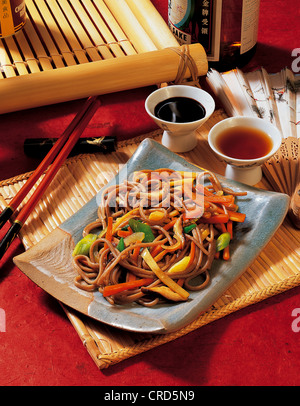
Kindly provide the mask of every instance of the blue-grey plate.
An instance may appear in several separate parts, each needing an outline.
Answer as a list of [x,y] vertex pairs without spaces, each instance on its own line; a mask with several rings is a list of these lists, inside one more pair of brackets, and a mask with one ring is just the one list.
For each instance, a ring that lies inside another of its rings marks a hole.
[[[149,333],[166,333],[177,330],[190,323],[213,304],[242,274],[250,265],[268,242],[283,220],[287,212],[289,200],[287,195],[257,189],[224,178],[219,176],[222,185],[241,191],[247,191],[247,196],[239,197],[238,202],[241,212],[247,213],[245,222],[236,224],[235,231],[235,237],[231,247],[231,259],[227,261],[218,260],[214,261],[210,274],[211,278],[209,285],[199,292],[192,292],[188,301],[178,303],[164,304],[151,308],[147,308],[137,304],[118,306],[110,305],[99,292],[92,293],[81,290],[75,287],[73,281],[76,274],[72,266],[71,254],[75,244],[82,236],[82,231],[85,225],[95,219],[99,200],[102,191],[76,213],[36,245],[14,259],[15,264],[31,279],[38,285],[61,302],[82,313],[102,322],[115,327],[131,331]],[[198,167],[194,166],[153,140],[146,139],[140,145],[132,157],[128,162],[110,183],[117,183],[121,182],[134,171],[144,169],[170,168],[176,170],[199,171]]]

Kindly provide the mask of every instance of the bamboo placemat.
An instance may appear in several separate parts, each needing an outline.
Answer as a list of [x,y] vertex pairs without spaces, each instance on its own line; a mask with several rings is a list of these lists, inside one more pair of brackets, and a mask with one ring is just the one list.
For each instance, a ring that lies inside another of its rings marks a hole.
[[[174,81],[177,76],[183,57],[178,51],[179,44],[150,0],[26,0],[27,19],[24,27],[13,36],[0,39],[0,96],[2,101],[0,105],[0,114],[103,94]],[[198,76],[206,74],[208,69],[205,51],[199,43],[187,46],[197,69]],[[190,69],[185,69],[185,79],[192,77]]]
[[[180,337],[200,327],[245,307],[292,288],[300,285],[300,231],[294,228],[287,218],[261,253],[238,281],[233,284],[214,305],[192,323],[176,332],[163,335],[153,335],[127,332],[107,326],[82,315],[65,306],[63,308],[87,350],[100,370],[123,360]],[[28,248],[35,244],[92,198],[116,173],[129,159],[143,138],[150,137],[159,141],[161,136],[161,131],[159,130],[128,141],[119,142],[117,150],[109,155],[80,155],[69,159],[60,170],[45,195],[27,221],[21,231],[20,236],[25,247]],[[218,161],[209,148],[207,141],[207,136],[210,129],[217,122],[226,117],[224,112],[220,110],[215,112],[211,118],[198,132],[198,145],[192,152],[181,154],[186,160],[223,175],[225,168],[224,164]],[[31,174],[27,173],[0,183],[0,205],[5,207]],[[264,179],[258,186],[262,188],[271,188]]]

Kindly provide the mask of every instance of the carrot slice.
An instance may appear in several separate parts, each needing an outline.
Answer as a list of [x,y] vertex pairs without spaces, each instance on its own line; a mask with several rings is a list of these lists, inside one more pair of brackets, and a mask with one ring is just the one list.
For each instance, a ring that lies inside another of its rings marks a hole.
[[190,250],[190,256],[189,254],[190,260],[188,266],[189,266],[193,263],[195,256],[195,249],[196,245],[192,240]]
[[112,239],[112,233],[113,223],[113,219],[112,217],[108,217],[108,222],[106,234],[106,239],[109,241],[113,240]]
[[227,223],[229,219],[229,215],[227,214],[217,214],[219,215],[215,215],[208,218],[203,218],[203,216],[200,220],[201,223],[217,224],[218,223]]
[[225,260],[229,260],[230,258],[230,253],[229,244],[228,246],[224,248],[223,253],[223,259]]
[[135,262],[137,262],[140,251],[140,247],[138,247],[134,249],[131,257]]
[[234,196],[232,195],[222,195],[220,196],[215,195],[211,196],[205,196],[204,199],[206,201],[217,204],[222,204],[227,205],[225,204],[230,204],[234,203]]
[[117,231],[117,235],[120,237],[124,237],[124,238],[132,234],[133,232],[129,226],[127,230],[123,230],[121,229]]
[[227,224],[227,230],[229,233],[232,240],[233,238],[233,224],[232,220],[229,220]]
[[117,294],[122,292],[128,290],[143,286],[146,286],[152,283],[154,280],[150,278],[142,278],[144,279],[139,279],[131,281],[118,284],[105,286],[103,290],[103,296],[105,297]]
[[246,217],[246,214],[244,213],[230,211],[228,210],[229,219],[236,222],[244,222]]

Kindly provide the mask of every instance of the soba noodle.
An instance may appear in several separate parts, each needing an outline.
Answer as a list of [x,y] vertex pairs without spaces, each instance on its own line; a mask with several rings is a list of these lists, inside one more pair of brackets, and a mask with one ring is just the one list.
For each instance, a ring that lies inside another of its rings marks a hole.
[[[155,171],[141,171],[134,173],[133,180],[127,180],[120,184],[108,187],[103,193],[95,221],[87,225],[83,232],[83,238],[93,238],[86,253],[81,252],[79,243],[73,254],[73,264],[78,274],[74,282],[77,287],[89,291],[100,291],[111,304],[124,304],[134,302],[147,306],[153,306],[162,301],[171,300],[187,300],[178,292],[174,292],[173,285],[166,286],[162,278],[157,276],[144,253],[148,252],[155,261],[155,265],[166,279],[175,282],[182,291],[194,291],[202,289],[209,284],[210,278],[209,271],[214,260],[220,253],[215,249],[218,235],[229,231],[232,221],[243,221],[244,217],[236,219],[233,214],[238,215],[237,206],[234,200],[236,195],[232,190],[224,190],[215,175],[207,171],[201,173],[177,172],[167,169],[160,169]],[[121,289],[110,294],[109,289],[121,284]],[[209,185],[204,187],[204,181],[209,180]],[[138,286],[143,281],[146,285]]]

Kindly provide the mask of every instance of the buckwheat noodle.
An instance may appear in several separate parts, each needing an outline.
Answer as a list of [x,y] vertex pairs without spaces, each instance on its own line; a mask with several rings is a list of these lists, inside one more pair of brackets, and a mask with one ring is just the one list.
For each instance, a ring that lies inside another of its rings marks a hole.
[[[162,271],[188,291],[197,291],[207,286],[210,280],[209,272],[216,253],[216,237],[221,233],[216,224],[210,224],[204,220],[223,210],[227,214],[228,207],[206,202],[202,205],[194,185],[203,185],[204,179],[209,181],[209,186],[203,186],[203,190],[218,196],[226,195],[214,173],[206,171],[182,178],[183,173],[164,168],[154,171],[143,170],[134,173],[133,179],[106,188],[102,195],[102,201],[98,208],[97,219],[84,228],[83,237],[94,232],[98,237],[90,246],[88,255],[73,255],[73,264],[78,274],[73,283],[82,290],[103,292],[105,287],[137,279],[150,278],[154,281],[146,286],[131,289],[106,297],[111,304],[125,304],[135,302],[145,306],[152,306],[169,299],[151,290],[163,286],[161,280],[156,276],[140,254],[146,248],[150,251]],[[123,235],[135,234],[127,227],[131,218],[151,227],[153,238],[150,242],[134,241],[120,251],[117,247]],[[187,256],[191,259],[189,263],[183,270],[178,269],[175,273],[167,273],[172,267]],[[189,232],[185,232],[187,225],[196,224]],[[231,190],[226,189],[226,194],[237,195]],[[177,244],[180,238],[181,244]],[[193,213],[197,214],[194,218]]]

